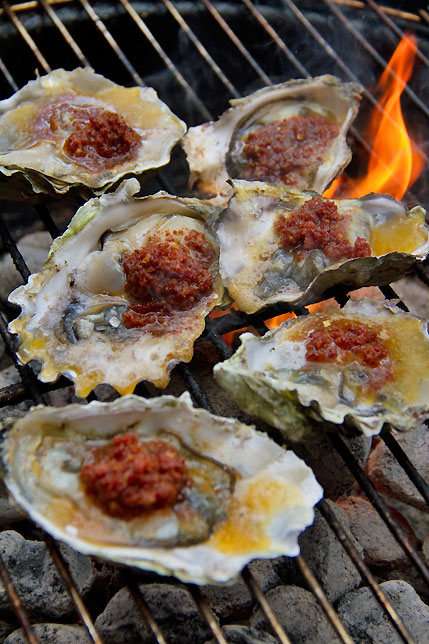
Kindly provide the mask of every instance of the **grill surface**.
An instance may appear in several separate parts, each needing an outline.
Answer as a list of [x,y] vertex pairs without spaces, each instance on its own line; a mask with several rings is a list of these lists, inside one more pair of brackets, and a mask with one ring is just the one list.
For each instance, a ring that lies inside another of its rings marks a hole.
[[[417,127],[428,117],[427,98],[428,85],[419,81],[427,72],[429,48],[429,15],[425,10],[403,11],[378,5],[372,0],[365,2],[346,0],[312,2],[272,1],[254,3],[250,0],[230,2],[129,2],[111,3],[65,0],[3,4],[0,12],[1,55],[0,62],[0,96],[4,98],[34,77],[34,70],[44,73],[61,66],[70,69],[78,65],[90,64],[96,71],[121,84],[145,84],[154,86],[163,100],[191,126],[211,118],[225,109],[229,98],[245,94],[257,87],[293,77],[307,77],[329,72],[371,87],[406,29],[413,29],[419,38],[418,69],[413,78],[413,86],[406,87],[405,102]],[[0,234],[5,250],[9,252],[24,280],[30,273],[13,239],[25,230],[29,219],[55,236],[59,233],[53,204],[31,208],[3,203],[0,208]],[[422,559],[340,436],[332,433],[330,440],[421,576],[429,584],[429,573]],[[232,353],[221,335],[250,325],[262,335],[267,329],[264,320],[292,309],[286,305],[276,305],[263,313],[250,316],[236,312],[208,321],[202,340],[213,344],[222,360]],[[411,644],[413,640],[327,503],[323,500],[318,507],[388,616],[403,641]],[[21,378],[21,383],[0,389],[0,407],[30,399],[36,403],[49,404],[49,392],[70,385],[63,377],[50,387],[39,382],[30,367],[17,365]],[[101,644],[88,611],[78,594],[56,543],[46,534],[46,543],[75,602],[77,613],[95,644]],[[171,165],[147,186],[147,194],[160,187],[179,194],[186,190],[186,169],[181,151],[176,151]],[[299,555],[297,563],[306,581],[343,643],[353,643],[303,557]],[[196,357],[191,365],[177,365],[176,370],[197,405],[213,410],[206,392],[200,385],[197,364],[199,351],[197,342]],[[390,432],[383,431],[382,439],[429,504],[429,489]],[[290,641],[278,622],[250,571],[243,571],[243,579],[266,615],[278,640],[284,644]],[[14,609],[29,642],[38,642],[0,556],[0,572]],[[162,644],[165,640],[138,588],[139,576],[130,572],[128,578],[130,590],[156,641]],[[218,623],[197,587],[189,585],[188,589],[217,642],[226,643]],[[13,339],[7,331],[7,320],[16,313],[6,303],[0,315],[0,332],[11,355],[15,358]],[[360,136],[358,123],[352,133],[354,146],[365,161],[371,146]],[[427,177],[423,177],[407,201],[422,200]],[[364,96],[363,113],[371,106],[382,109],[367,89]],[[347,291],[336,289],[335,296],[341,305],[347,300]],[[396,296],[391,286],[380,289],[387,298]],[[142,395],[150,395],[142,383],[136,391]],[[295,314],[307,314],[306,309],[294,309]]]

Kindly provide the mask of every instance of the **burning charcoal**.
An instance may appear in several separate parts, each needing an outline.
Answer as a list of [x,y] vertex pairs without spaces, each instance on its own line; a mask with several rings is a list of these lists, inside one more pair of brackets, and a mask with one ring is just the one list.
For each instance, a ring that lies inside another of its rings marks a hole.
[[25,516],[15,503],[11,500],[9,495],[4,485],[0,481],[0,526],[5,526],[16,522],[22,520]]
[[427,507],[423,510],[389,497],[385,497],[384,500],[390,507],[398,511],[412,527],[414,533],[419,542],[421,544],[429,533],[429,513]]
[[[87,631],[84,627],[80,626],[57,624],[36,624],[33,628],[40,644],[88,644],[92,641],[89,636]],[[23,634],[22,628],[10,634],[4,642],[4,644],[26,644],[28,640]]]
[[[39,271],[43,263],[47,256],[52,240],[51,235],[47,232],[43,231],[29,234],[21,238],[17,245],[29,269],[33,273]],[[7,254],[0,259],[0,272],[2,276],[0,283],[0,299],[6,300],[9,293],[19,285],[23,283],[23,280],[13,263],[11,256]]]
[[[256,629],[240,625],[230,625],[222,628],[222,631],[228,643],[233,644],[277,644],[278,640],[267,633],[268,634],[262,633]],[[205,644],[215,644],[215,640],[211,640]]]
[[[373,482],[382,493],[421,509],[427,509],[425,502],[396,459],[384,443],[380,443],[371,455],[368,464],[368,472]],[[396,435],[397,440],[424,479],[429,479],[429,461],[427,457],[429,446],[429,433],[426,427],[422,426],[409,433]]]
[[[363,588],[353,591],[342,598],[338,606],[338,613],[346,628],[355,641],[364,644],[402,644],[402,639],[397,633],[386,615],[382,610],[369,588]],[[381,588],[398,613],[414,640],[420,644],[425,644],[429,642],[428,633],[429,607],[424,604],[410,585],[402,581],[390,581],[381,584]]]
[[[313,442],[309,442],[304,444],[294,444],[294,451],[298,455],[310,466],[315,474],[317,479],[324,489],[324,493],[325,497],[335,499],[350,492],[355,481],[355,478],[335,448],[327,437],[323,436]],[[343,439],[361,467],[365,466],[369,455],[371,444],[371,439],[362,435]]]
[[[155,583],[148,585],[141,585],[140,589],[166,640],[174,642],[186,642],[186,644],[201,644],[207,640],[209,636],[208,632],[202,621],[197,608],[187,591],[183,588],[172,585]],[[95,626],[104,644],[134,644],[138,642],[144,644],[153,642],[152,634],[136,606],[127,589],[123,587],[112,599],[106,607],[103,613],[97,618]]]
[[[266,597],[274,613],[287,634],[295,644],[309,643],[314,644],[337,644],[339,641],[312,593],[296,586],[283,586],[267,592]],[[251,626],[261,630],[270,632],[270,628],[261,609],[257,609],[251,620]]]
[[[344,509],[349,518],[351,531],[354,536],[359,542],[363,548],[365,561],[370,565],[393,568],[399,566],[408,564],[408,558],[405,552],[399,545],[370,501],[362,497],[349,497],[339,501],[340,506]],[[414,535],[407,534],[412,540]]]
[[[358,586],[361,580],[360,575],[329,526],[318,510],[316,510],[316,519],[313,525],[304,532],[299,539],[302,555],[318,579],[323,589],[332,603],[343,595]],[[284,582],[307,586],[294,559],[283,558],[278,560],[276,570]],[[350,525],[346,513],[332,501],[326,501],[345,531],[350,535]],[[361,553],[363,549],[356,540],[351,537],[355,545]]]
[[[62,618],[75,610],[74,604],[49,554],[45,543],[25,540],[21,535],[13,531],[2,531],[0,535],[0,552],[9,570],[17,592],[29,613],[39,618],[43,615],[52,618]],[[61,552],[67,563],[80,595],[84,596],[93,583],[95,576],[92,564],[89,558],[77,553],[66,546],[61,546]],[[7,593],[4,588],[0,586],[0,609],[9,611],[10,605]]]

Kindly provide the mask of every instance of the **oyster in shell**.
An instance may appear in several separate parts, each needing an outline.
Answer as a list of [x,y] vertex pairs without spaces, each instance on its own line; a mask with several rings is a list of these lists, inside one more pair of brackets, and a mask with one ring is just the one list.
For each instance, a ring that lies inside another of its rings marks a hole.
[[71,72],[59,69],[30,82],[10,98],[0,102],[0,173],[9,179],[0,188],[2,196],[13,197],[13,191],[22,192],[29,183],[35,193],[65,193],[73,186],[97,194],[102,194],[127,175],[139,175],[151,169],[161,167],[169,162],[170,152],[186,131],[186,125],[158,98],[154,89],[146,87],[123,88],[88,68],[78,68]]
[[331,309],[289,320],[259,339],[248,333],[241,335],[242,344],[232,358],[215,366],[215,377],[240,408],[278,428],[291,440],[300,440],[314,436],[323,431],[322,421],[337,424],[345,423],[360,430],[367,436],[378,434],[386,423],[400,430],[409,430],[429,418],[429,342],[427,322],[401,310],[390,301],[350,300],[342,310]]
[[223,288],[218,271],[218,245],[203,219],[218,211],[213,206],[195,199],[178,198],[162,192],[150,197],[134,198],[140,186],[135,178],[122,183],[115,193],[92,199],[79,209],[64,234],[55,240],[42,270],[29,278],[28,283],[13,291],[9,300],[21,306],[22,312],[8,327],[19,336],[18,358],[25,364],[34,359],[43,362],[38,378],[48,383],[64,373],[75,382],[77,396],[85,397],[98,384],[107,382],[123,394],[132,392],[139,381],[146,379],[161,387],[167,386],[170,369],[179,361],[189,361],[193,353],[193,344],[204,328],[206,315],[222,298]]
[[[233,419],[223,418],[193,408],[187,393],[179,399],[169,396],[147,400],[130,395],[109,403],[92,402],[87,405],[73,405],[63,408],[35,407],[20,420],[10,419],[11,429],[5,432],[2,450],[6,485],[18,504],[39,524],[56,538],[66,542],[79,551],[197,583],[228,583],[251,559],[299,555],[298,536],[314,519],[313,507],[321,498],[322,490],[309,467],[294,454],[281,448],[265,435]],[[152,477],[144,478],[148,465],[140,460],[138,473],[136,462],[127,463],[127,445],[131,445],[138,457],[155,447],[168,455],[167,463],[150,458]],[[116,496],[104,497],[100,491],[106,480]],[[167,497],[173,475],[176,496]],[[100,461],[105,472],[101,475],[97,467]],[[123,469],[129,478],[118,479]],[[122,452],[112,455],[112,445]],[[134,489],[136,477],[139,481],[139,490]],[[179,482],[181,474],[187,480]]]
[[217,233],[220,246],[220,272],[225,285],[241,310],[249,314],[275,302],[288,302],[293,305],[304,305],[320,300],[323,293],[332,286],[343,284],[356,288],[372,285],[384,285],[402,277],[413,270],[417,261],[424,259],[429,249],[429,230],[425,223],[425,212],[420,206],[410,210],[389,195],[373,194],[357,199],[327,200],[309,191],[303,192],[276,187],[262,182],[234,181],[235,195],[219,219]]
[[190,128],[182,141],[191,171],[191,184],[200,191],[218,196],[219,201],[225,201],[232,193],[226,181],[230,178],[261,180],[297,189],[310,189],[322,193],[334,178],[344,169],[351,159],[351,153],[346,142],[346,134],[357,113],[362,89],[359,85],[352,83],[342,83],[337,77],[327,75],[311,79],[293,80],[261,89],[246,97],[232,100],[231,107],[217,121]]

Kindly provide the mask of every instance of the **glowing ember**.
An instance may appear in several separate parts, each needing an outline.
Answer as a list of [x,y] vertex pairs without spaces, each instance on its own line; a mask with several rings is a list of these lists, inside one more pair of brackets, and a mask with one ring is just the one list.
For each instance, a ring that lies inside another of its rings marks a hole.
[[412,71],[417,46],[415,37],[407,34],[400,42],[379,81],[376,90],[381,96],[379,103],[382,109],[374,109],[367,130],[364,134],[363,139],[374,142],[366,175],[353,182],[343,176],[336,180],[324,194],[328,199],[335,196],[348,197],[360,197],[371,192],[380,192],[390,194],[398,199],[402,198],[406,191],[417,179],[424,165],[424,157],[409,138],[401,111],[400,97]]

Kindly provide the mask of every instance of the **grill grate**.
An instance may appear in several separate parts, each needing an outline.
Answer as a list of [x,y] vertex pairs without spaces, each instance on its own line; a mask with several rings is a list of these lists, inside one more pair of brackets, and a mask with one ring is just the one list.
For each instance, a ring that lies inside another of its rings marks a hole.
[[[43,73],[52,69],[41,51],[47,52],[50,60],[55,49],[48,45],[50,37],[60,38],[54,67],[92,64],[96,70],[123,84],[152,84],[174,111],[191,124],[209,119],[225,108],[229,98],[245,93],[250,85],[277,82],[277,75],[309,77],[337,67],[348,80],[359,81],[356,71],[345,62],[342,54],[331,45],[328,33],[324,35],[317,18],[320,12],[348,32],[351,43],[365,52],[366,59],[384,68],[386,60],[353,22],[356,15],[373,24],[386,26],[395,43],[411,25],[422,35],[422,42],[429,38],[429,14],[423,10],[415,14],[377,5],[373,0],[362,2],[347,0],[312,2],[286,0],[254,3],[250,0],[214,4],[209,0],[198,3],[163,1],[159,3],[121,1],[114,6],[105,3],[85,0],[39,0],[39,2],[1,3],[0,26],[12,46],[4,51],[5,59],[0,59],[0,92],[4,98],[32,77],[35,65]],[[422,577],[429,583],[429,573],[422,559],[384,503],[367,476],[358,465],[341,437],[332,432],[330,440]],[[326,501],[321,501],[318,507],[396,629],[402,641],[410,644],[414,641],[356,549],[350,537],[339,523]],[[222,335],[251,325],[262,335],[267,329],[264,320],[292,310],[288,305],[274,305],[262,314],[248,315],[236,312],[208,322],[203,338],[213,344],[223,360],[232,354]],[[0,389],[0,406],[15,404],[30,398],[36,403],[49,404],[50,391],[71,385],[64,377],[53,385],[44,385],[38,381],[30,367],[17,365],[22,382]],[[88,611],[79,595],[55,541],[45,535],[47,546],[74,600],[77,613],[94,644],[102,644]],[[351,644],[352,640],[301,554],[297,563],[308,585],[343,643]],[[391,433],[384,431],[381,438],[425,499],[429,500],[428,485],[418,473]],[[266,616],[278,640],[284,644],[290,642],[248,567],[241,576]],[[303,44],[306,37],[322,56],[321,68],[289,48],[281,29],[283,20],[291,25]],[[0,574],[27,639],[32,644],[39,643],[0,556]],[[137,585],[138,577],[130,571],[127,586],[158,644],[165,644],[164,637]],[[187,585],[188,589],[217,643],[227,644],[217,620],[197,586]],[[212,405],[189,365],[181,364],[176,369],[197,405],[212,411]],[[23,278],[27,279],[30,272],[13,239],[13,235],[0,212],[0,237]],[[33,213],[54,238],[59,231],[51,212],[46,206],[36,206]],[[8,309],[0,314],[0,333],[11,356],[15,359],[14,340],[7,330]],[[407,85],[406,90],[410,104],[426,118],[429,114],[424,99]],[[176,174],[167,170],[158,175],[158,183],[170,192],[179,190]],[[218,38],[227,43],[226,54],[214,53],[211,32],[215,27]],[[355,128],[351,135],[364,154],[370,153],[370,147]],[[258,38],[252,43],[245,30],[239,30],[238,20],[244,22]],[[341,305],[347,300],[347,291],[337,289],[334,296]],[[366,89],[364,96],[368,104],[383,109]],[[429,60],[421,48],[418,53],[420,64],[428,66]],[[238,52],[241,57],[237,67],[226,62]],[[386,297],[397,297],[390,286],[382,289]],[[137,390],[142,395],[151,395],[142,383]],[[299,307],[292,309],[298,315],[306,314],[308,310]],[[20,68],[13,65],[19,51]],[[197,77],[202,70],[205,88]],[[268,58],[258,43],[270,52]],[[180,158],[174,161],[181,168]]]

